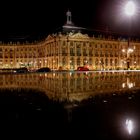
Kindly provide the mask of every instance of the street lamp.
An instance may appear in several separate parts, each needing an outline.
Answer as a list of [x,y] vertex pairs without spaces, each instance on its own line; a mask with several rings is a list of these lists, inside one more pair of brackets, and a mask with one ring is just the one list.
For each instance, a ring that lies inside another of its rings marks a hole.
[[[124,8],[125,14],[130,18],[135,14],[136,6],[135,8],[135,3],[131,0],[129,0],[126,4]],[[126,47],[128,47],[126,51],[127,57],[127,61],[126,59],[127,63],[127,69],[131,68],[130,67],[130,58],[129,60],[130,55],[129,57],[130,53],[134,52],[132,51],[134,50],[130,48],[130,36],[128,39],[128,46]],[[126,52],[124,50],[121,51]]]
[[125,12],[125,14],[129,16],[130,17],[134,15],[135,13],[135,8],[136,10],[135,5],[133,1],[128,1],[125,6],[125,10],[124,8]]

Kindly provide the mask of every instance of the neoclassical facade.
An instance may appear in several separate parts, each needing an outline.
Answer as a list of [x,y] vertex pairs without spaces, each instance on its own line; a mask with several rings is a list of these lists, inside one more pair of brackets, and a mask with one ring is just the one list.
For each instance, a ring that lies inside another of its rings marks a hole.
[[67,70],[76,70],[80,66],[84,66],[89,67],[90,70],[98,70],[121,69],[126,69],[129,60],[130,69],[140,69],[140,42],[136,40],[134,41],[129,41],[129,45],[127,39],[116,38],[114,39],[110,37],[105,37],[100,35],[96,36],[93,34],[92,36],[81,32],[84,28],[77,27],[72,23],[71,18],[71,13],[69,10],[67,13],[67,22],[62,28],[61,32],[59,31],[53,34],[48,35],[48,37],[42,41],[31,43],[19,43],[21,42],[5,44],[1,43],[0,46],[0,68],[13,68],[26,67],[30,69],[37,69],[43,67],[48,67],[54,70],[60,69]]

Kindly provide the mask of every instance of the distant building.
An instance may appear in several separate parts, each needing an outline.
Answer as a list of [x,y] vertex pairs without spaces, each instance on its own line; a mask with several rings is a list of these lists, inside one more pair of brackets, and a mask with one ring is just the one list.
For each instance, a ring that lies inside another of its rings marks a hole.
[[91,31],[81,27],[77,27],[73,24],[70,11],[66,12],[67,20],[66,24],[57,30],[56,33],[48,35],[46,39],[42,41],[31,43],[25,42],[27,43],[10,43],[6,44],[0,43],[0,68],[13,68],[26,67],[31,69],[35,69],[43,67],[48,67],[52,69],[75,70],[80,66],[84,66],[89,68],[91,70],[96,70],[123,69],[128,68],[128,62],[129,64],[129,68],[136,69],[140,69],[140,42],[136,40],[134,41],[127,41],[127,39],[121,39],[118,37],[109,33],[96,31],[92,33]]

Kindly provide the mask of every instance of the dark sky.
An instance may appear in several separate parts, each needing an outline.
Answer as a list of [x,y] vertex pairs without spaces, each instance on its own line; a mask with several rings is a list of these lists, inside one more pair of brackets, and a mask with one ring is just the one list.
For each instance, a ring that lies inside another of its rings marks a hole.
[[[48,33],[52,30],[63,25],[64,24],[66,20],[66,16],[65,15],[68,8],[72,13],[72,18],[75,25],[89,28],[94,29],[98,29],[96,28],[103,30],[107,28],[112,31],[124,33],[128,32],[128,31],[134,34],[139,35],[140,33],[140,28],[138,27],[140,24],[140,15],[138,11],[136,15],[131,20],[127,18],[126,17],[122,11],[123,4],[128,0],[87,0],[85,1],[81,0],[75,1],[77,0],[71,0],[59,1],[61,0],[53,1],[54,0],[47,1],[49,0],[43,1],[40,0],[36,1],[27,1],[23,0],[25,1],[14,2],[14,1],[9,2],[5,1],[4,2],[0,2],[0,36],[3,37],[23,36],[27,37],[30,36],[34,36]],[[136,2],[137,7],[140,7],[140,1],[138,0],[132,0]],[[139,10],[138,8],[137,11]]]

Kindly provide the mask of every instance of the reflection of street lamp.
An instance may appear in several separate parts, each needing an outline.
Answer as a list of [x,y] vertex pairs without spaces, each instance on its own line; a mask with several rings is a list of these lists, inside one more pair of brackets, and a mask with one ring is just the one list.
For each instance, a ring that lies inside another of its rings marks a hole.
[[[129,0],[126,4],[124,8],[125,13],[128,17],[129,16],[130,19],[135,13],[135,9],[136,11],[135,5],[133,1]],[[129,48],[130,47],[129,44],[130,38],[128,38],[128,46],[126,54],[127,52],[127,69],[131,68],[130,67],[130,65],[129,54],[133,52],[133,49]]]
[[134,129],[134,122],[130,119],[126,119],[125,126],[126,124],[126,128],[127,130],[129,135],[131,135]]

